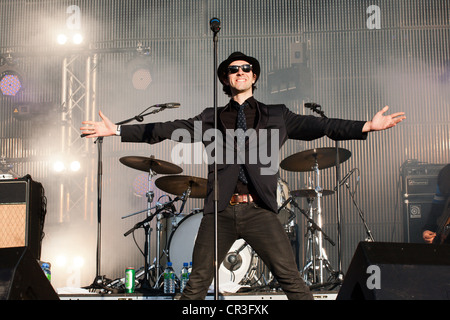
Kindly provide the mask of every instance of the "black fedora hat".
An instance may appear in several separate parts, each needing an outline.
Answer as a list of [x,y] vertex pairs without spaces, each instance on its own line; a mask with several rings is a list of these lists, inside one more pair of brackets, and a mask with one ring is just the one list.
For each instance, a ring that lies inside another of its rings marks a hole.
[[253,57],[248,56],[241,52],[233,52],[230,56],[219,65],[218,70],[218,77],[221,83],[224,84],[223,82],[223,78],[228,74],[228,66],[234,61],[241,60],[246,61],[252,65],[252,70],[253,72],[257,77],[255,81],[255,84],[258,79],[260,74],[260,65],[257,59]]

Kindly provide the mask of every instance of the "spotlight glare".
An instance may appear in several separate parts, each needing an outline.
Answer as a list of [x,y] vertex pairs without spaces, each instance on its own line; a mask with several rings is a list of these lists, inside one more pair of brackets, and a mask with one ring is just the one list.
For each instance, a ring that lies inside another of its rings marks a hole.
[[70,167],[71,171],[76,172],[80,170],[81,166],[80,162],[78,161],[73,161],[70,163]]
[[74,44],[81,44],[83,40],[83,38],[81,34],[77,33],[75,35],[74,33],[72,40]]
[[58,44],[63,45],[68,41],[66,40],[68,40],[66,35],[62,34],[60,34],[57,36],[57,40]]
[[61,161],[56,161],[53,165],[53,170],[57,172],[60,172],[64,171],[65,167],[64,163]]

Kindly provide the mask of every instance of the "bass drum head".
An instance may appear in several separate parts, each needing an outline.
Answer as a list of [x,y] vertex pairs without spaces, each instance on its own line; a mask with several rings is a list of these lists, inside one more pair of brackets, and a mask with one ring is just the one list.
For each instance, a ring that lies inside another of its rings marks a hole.
[[[180,274],[184,262],[190,263],[192,259],[193,250],[197,234],[203,215],[202,213],[192,213],[181,220],[172,233],[169,240],[168,259],[172,262],[172,266],[178,277]],[[233,244],[219,268],[219,285],[232,282],[237,284],[246,277],[252,264],[253,258],[253,251],[249,245],[246,245],[244,240],[240,239]]]
[[203,215],[202,213],[192,213],[182,219],[170,235],[168,247],[168,260],[172,262],[172,266],[177,276],[181,275],[181,270],[185,262],[189,263],[192,262],[192,257],[193,249],[197,234]]

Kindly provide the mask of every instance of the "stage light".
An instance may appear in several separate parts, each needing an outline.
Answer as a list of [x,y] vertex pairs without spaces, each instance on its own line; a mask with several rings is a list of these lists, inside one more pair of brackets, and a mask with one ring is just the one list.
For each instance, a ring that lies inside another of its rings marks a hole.
[[54,171],[59,173],[64,171],[65,169],[65,165],[63,161],[59,161],[59,160],[53,163],[53,169]]
[[83,36],[79,33],[77,33],[73,35],[72,40],[74,44],[78,44],[77,45],[82,43],[83,41]]
[[81,166],[80,162],[75,160],[70,163],[70,170],[74,172],[76,172],[80,170]]
[[3,95],[8,96],[15,96],[22,88],[22,83],[19,75],[14,73],[15,72],[8,71],[3,73],[2,73],[0,77],[0,89]]
[[11,55],[4,57],[0,57],[0,92],[5,96],[15,96],[23,89],[24,85],[23,78],[20,71]]
[[83,35],[80,33],[75,33],[68,31],[69,32],[59,34],[56,38],[57,43],[61,45],[80,45],[83,43],[84,39]]
[[64,34],[59,34],[57,37],[57,43],[61,45],[62,45],[66,44],[68,39],[66,35]]
[[150,49],[142,47],[142,44],[139,44],[137,50],[137,57],[129,61],[127,65],[127,70],[128,76],[134,89],[142,91],[148,89],[151,84],[153,80],[152,73],[152,64],[150,56]]
[[83,156],[72,155],[70,152],[66,154],[59,154],[53,155],[52,159],[49,161],[49,165],[54,172],[61,174],[68,174],[72,175],[82,173],[82,170],[85,166],[85,160]]

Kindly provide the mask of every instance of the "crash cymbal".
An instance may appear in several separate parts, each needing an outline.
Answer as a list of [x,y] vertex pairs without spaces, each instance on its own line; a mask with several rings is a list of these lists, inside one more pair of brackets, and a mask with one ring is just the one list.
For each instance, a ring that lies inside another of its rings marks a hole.
[[[290,156],[286,158],[280,163],[280,167],[285,170],[299,172],[309,171],[313,171],[317,160],[318,168],[321,169],[325,169],[336,165],[336,148],[329,147],[331,148],[317,148],[297,153]],[[349,159],[351,155],[351,152],[345,149],[339,148],[339,164]]]
[[172,176],[166,176],[156,179],[155,183],[158,188],[164,191],[174,195],[181,196],[190,186],[191,188],[190,198],[206,198],[207,183],[207,179],[192,176],[178,175],[174,175]]
[[[313,198],[317,197],[317,193],[316,193],[315,189],[309,188],[308,189],[304,189],[296,190],[290,192],[292,196],[296,197],[300,197]],[[322,190],[322,196],[326,196],[331,195],[335,192],[331,190]]]
[[121,163],[129,167],[142,171],[149,172],[150,169],[158,174],[180,174],[183,170],[178,166],[169,162],[157,159],[153,157],[131,156],[127,156],[119,159]]

